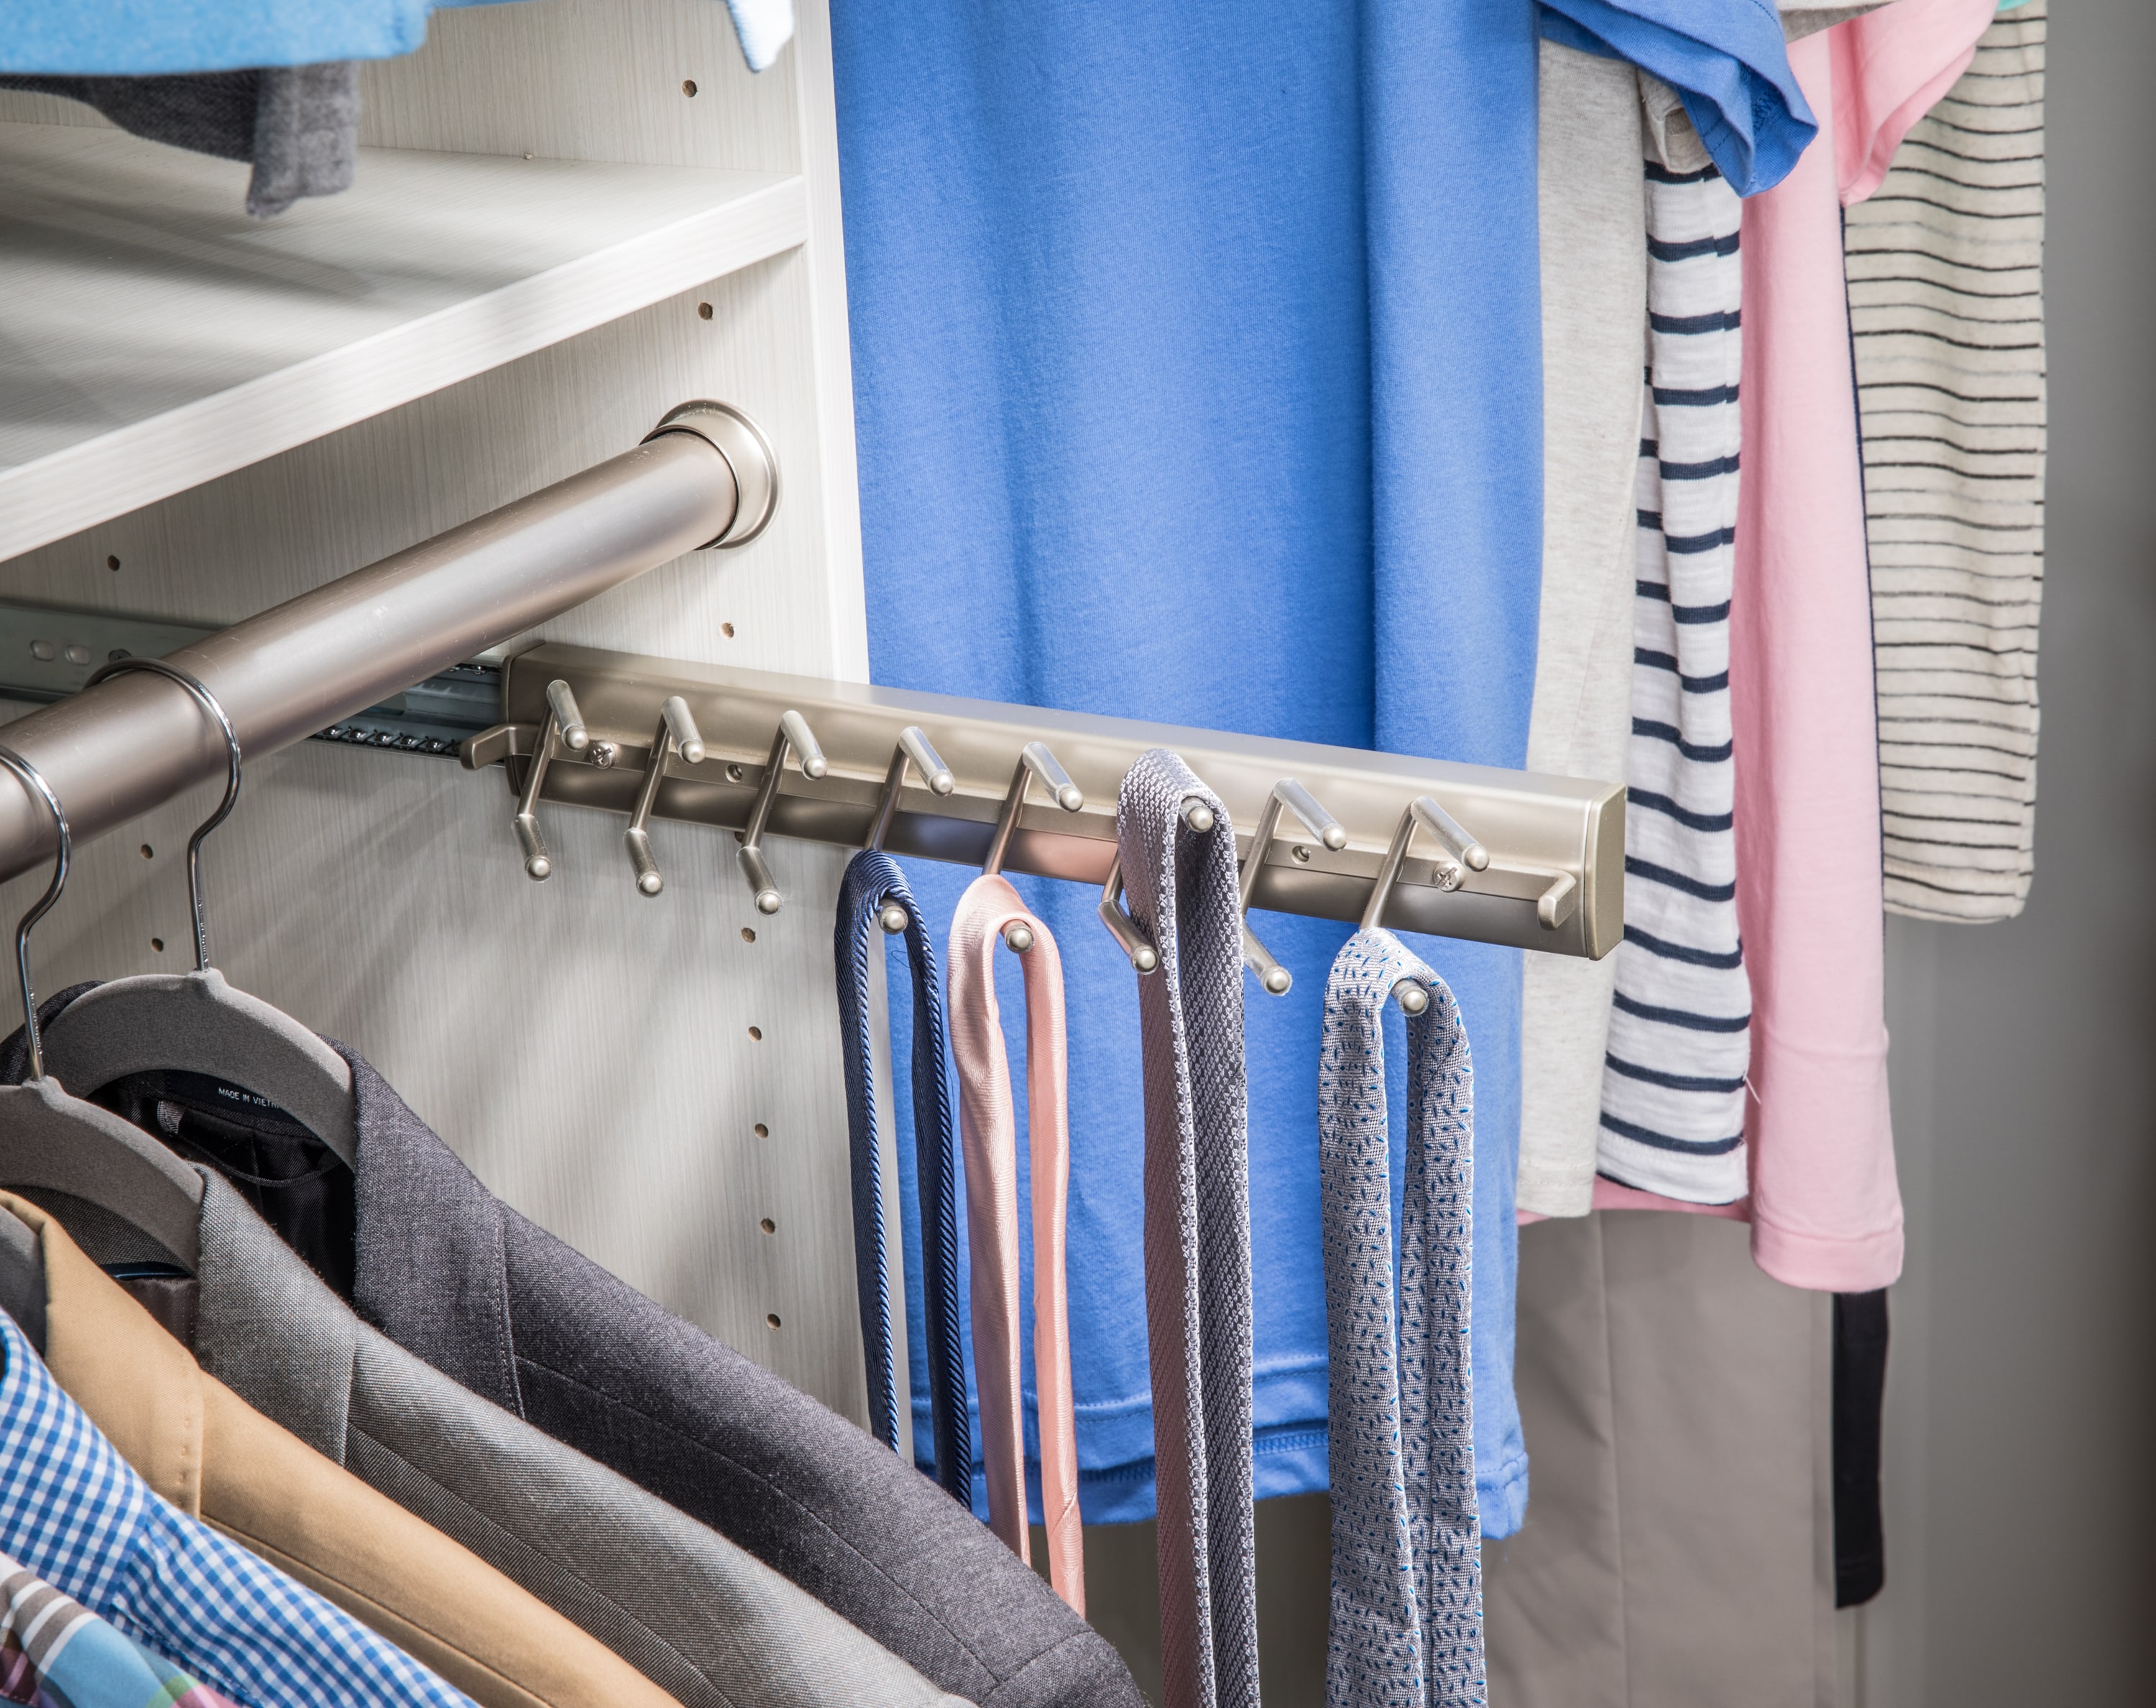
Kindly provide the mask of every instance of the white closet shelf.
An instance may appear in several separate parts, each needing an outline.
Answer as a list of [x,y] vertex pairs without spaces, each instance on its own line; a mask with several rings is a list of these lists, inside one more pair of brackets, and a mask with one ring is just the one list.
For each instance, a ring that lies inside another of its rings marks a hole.
[[802,179],[768,174],[395,150],[362,150],[355,188],[257,223],[243,212],[248,169],[90,126],[0,123],[0,561],[256,462],[803,244],[808,228]]

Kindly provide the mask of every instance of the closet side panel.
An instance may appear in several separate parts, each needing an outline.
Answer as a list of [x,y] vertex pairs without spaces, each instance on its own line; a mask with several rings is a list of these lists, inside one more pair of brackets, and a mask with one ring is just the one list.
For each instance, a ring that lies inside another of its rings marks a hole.
[[523,0],[435,12],[422,53],[362,66],[362,142],[377,146],[775,172],[798,171],[797,78],[810,74],[799,38],[762,74],[747,70],[726,6],[710,0]]
[[[241,806],[205,850],[213,948],[232,980],[367,1054],[495,1191],[637,1285],[850,1416],[864,1414],[830,932],[842,853],[776,840],[771,855],[788,901],[776,919],[757,915],[734,864],[732,833],[668,822],[654,829],[665,893],[637,895],[614,816],[547,808],[557,874],[540,885],[521,874],[502,773],[467,774],[450,761],[312,743],[249,766]],[[827,548],[807,257],[795,251],[188,493],[0,566],[0,597],[208,623],[236,620],[618,453],[685,398],[737,401],[767,428],[786,480],[781,510],[766,536],[739,551],[692,554],[545,626],[540,638],[818,674],[851,666],[836,638],[861,631],[858,556]],[[83,851],[65,898],[36,936],[39,987],[187,965],[186,831],[213,803],[206,792]],[[43,879],[6,885],[0,908],[21,910]],[[761,746],[767,732],[707,731],[711,739]]]

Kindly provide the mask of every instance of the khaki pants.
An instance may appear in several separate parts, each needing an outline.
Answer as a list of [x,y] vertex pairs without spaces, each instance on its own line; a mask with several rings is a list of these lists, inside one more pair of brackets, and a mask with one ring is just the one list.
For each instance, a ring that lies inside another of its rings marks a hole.
[[1517,1536],[1484,1545],[1491,1708],[1833,1708],[1835,1673],[1830,1481],[1830,1298],[1777,1284],[1753,1265],[1743,1223],[1668,1212],[1609,1212],[1532,1224],[1521,1230],[1516,1380],[1532,1466],[1529,1513]]

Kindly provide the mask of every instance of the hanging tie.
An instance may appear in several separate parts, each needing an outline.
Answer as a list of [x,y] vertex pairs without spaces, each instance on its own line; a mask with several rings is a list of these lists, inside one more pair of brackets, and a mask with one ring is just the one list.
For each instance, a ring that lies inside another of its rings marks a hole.
[[[1472,1173],[1472,1080],[1467,1040],[1450,989],[1388,931],[1361,929],[1337,955],[1327,986],[1320,1069],[1320,1161],[1328,1346],[1332,1555],[1327,1708],[1465,1708],[1486,1702],[1469,1338]],[[1403,979],[1427,989],[1428,1006],[1407,1019],[1409,1110],[1398,1276],[1397,1333],[1383,1022],[1388,998]]]
[[888,1447],[897,1449],[897,1399],[876,1121],[869,980],[883,972],[881,916],[893,904],[905,910],[909,922],[904,934],[913,988],[912,1091],[933,1459],[937,1482],[957,1500],[971,1505],[971,1435],[960,1316],[952,1117],[945,1067],[944,999],[937,959],[909,887],[894,860],[875,850],[855,854],[842,880],[834,946],[850,1132],[856,1265],[872,1433]]
[[[1139,979],[1145,1103],[1144,1251],[1155,1441],[1162,1643],[1166,1708],[1258,1708],[1259,1690],[1252,1464],[1252,1322],[1240,926],[1235,834],[1224,807],[1174,753],[1155,748],[1142,756],[1123,781],[1118,807],[1118,842],[1132,917],[1158,951],[1158,972]],[[1193,831],[1183,815],[1186,802],[1203,803],[1213,817],[1205,832]]]
[[1073,1610],[1084,1613],[1083,1564],[1065,1269],[1069,1145],[1064,987],[1058,947],[1045,923],[1029,911],[1014,888],[1000,875],[983,875],[971,884],[959,901],[952,928],[952,1034],[960,1086],[960,1124],[965,1159],[974,1351],[991,1527],[1021,1559],[1030,1562],[1024,1475],[1015,1119],[1012,1086],[994,987],[994,962],[1002,931],[1016,922],[1031,931],[1031,945],[1020,955],[1027,1007],[1027,1078],[1033,1228],[1035,1377],[1043,1507],[1052,1586]]

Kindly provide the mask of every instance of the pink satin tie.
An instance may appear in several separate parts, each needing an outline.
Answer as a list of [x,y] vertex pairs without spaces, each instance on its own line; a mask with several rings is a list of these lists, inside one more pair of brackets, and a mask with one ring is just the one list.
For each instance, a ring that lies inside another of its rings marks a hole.
[[959,1082],[961,1132],[966,1174],[974,1356],[991,1527],[1022,1560],[1029,1561],[1024,1475],[1015,1118],[1012,1085],[994,987],[994,962],[1004,927],[1021,921],[1033,932],[1034,944],[1020,958],[1026,991],[1028,1099],[1034,1230],[1034,1362],[1045,1523],[1053,1588],[1082,1617],[1085,1603],[1065,1266],[1069,1157],[1064,983],[1055,940],[1005,879],[985,875],[969,885],[955,911],[950,944],[950,1035]]

